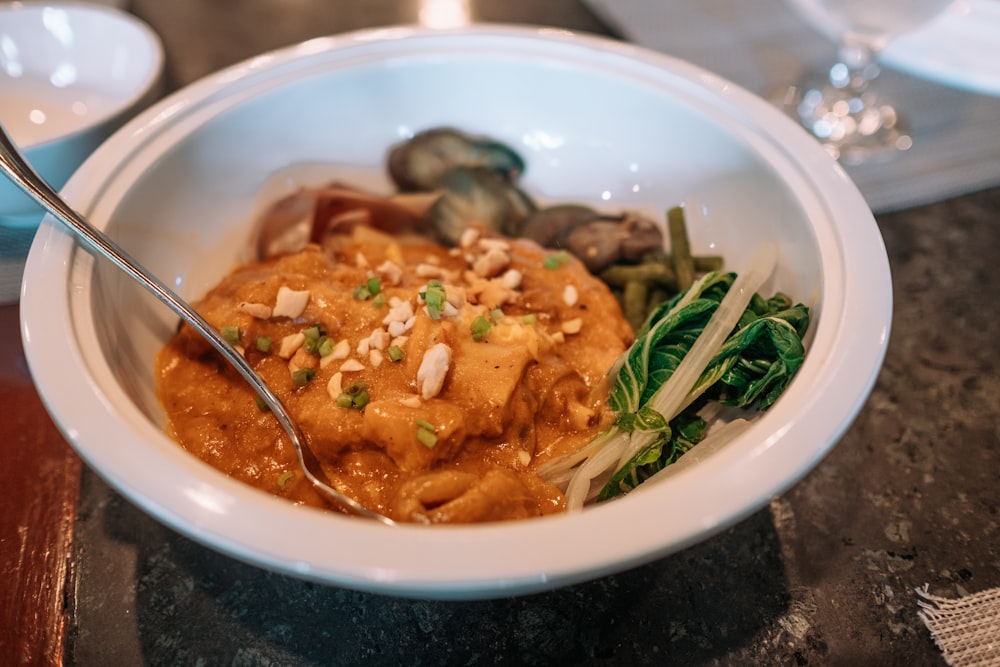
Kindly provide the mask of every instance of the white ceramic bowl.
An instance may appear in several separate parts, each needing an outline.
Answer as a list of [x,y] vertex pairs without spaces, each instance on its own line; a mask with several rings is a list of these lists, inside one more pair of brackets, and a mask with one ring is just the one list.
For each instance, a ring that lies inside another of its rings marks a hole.
[[[35,169],[55,187],[60,189],[83,160],[132,114],[152,102],[158,94],[163,66],[163,50],[159,39],[145,23],[117,9],[93,4],[66,2],[0,3],[0,120]],[[35,226],[42,217],[41,208],[6,179],[0,177],[0,226]]]
[[420,129],[446,124],[492,135],[521,151],[528,163],[524,186],[536,196],[660,212],[676,202],[698,200],[690,219],[694,251],[721,253],[738,272],[762,238],[779,244],[780,262],[772,282],[814,308],[807,360],[786,394],[740,438],[679,474],[624,498],[572,515],[468,527],[384,526],[362,520],[298,507],[234,482],[181,450],[163,433],[150,370],[154,353],[174,332],[175,318],[103,262],[96,262],[50,219],[43,222],[29,256],[22,296],[23,335],[31,371],[53,416],[80,455],[126,497],[182,533],[242,560],[317,581],[396,595],[448,598],[506,596],[561,586],[632,567],[697,542],[754,512],[803,476],[834,445],[866,399],[886,351],[891,311],[890,275],[880,235],[865,202],[841,169],[803,132],[760,99],[701,69],[633,46],[560,31],[507,27],[474,27],[442,33],[401,27],[320,39],[251,60],[204,79],[162,101],[124,127],[88,159],[64,190],[73,203],[187,298],[198,297],[230,268],[246,238],[259,191],[273,173],[294,164],[337,163],[345,178],[380,179],[386,147]]

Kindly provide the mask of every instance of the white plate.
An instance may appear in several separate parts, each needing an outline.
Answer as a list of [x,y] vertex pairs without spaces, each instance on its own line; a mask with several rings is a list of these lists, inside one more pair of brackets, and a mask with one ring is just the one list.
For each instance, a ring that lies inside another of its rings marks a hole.
[[401,28],[366,31],[317,40],[252,59],[189,86],[140,115],[100,147],[66,185],[65,196],[188,299],[198,297],[229,269],[246,240],[256,197],[271,175],[288,165],[325,161],[354,166],[364,174],[381,167],[387,147],[414,131],[445,124],[488,133],[524,152],[528,167],[524,188],[549,200],[589,201],[656,212],[695,195],[703,204],[690,216],[694,252],[720,252],[735,272],[745,266],[762,237],[774,239],[781,252],[773,283],[814,308],[809,355],[787,393],[745,433],[713,455],[664,482],[577,514],[480,526],[396,527],[299,507],[234,481],[182,450],[160,430],[163,419],[153,395],[152,358],[176,328],[176,319],[104,262],[93,262],[53,220],[44,219],[30,252],[21,302],[24,344],[31,372],[54,419],[81,456],[120,492],[166,524],[233,557],[309,579],[389,594],[444,598],[492,597],[539,591],[634,567],[705,538],[759,509],[810,470],[838,440],[866,399],[885,354],[891,315],[891,287],[885,251],[874,218],[853,183],[812,139],[765,101],[700,68],[632,45],[557,30],[477,26],[448,32]]
[[1000,95],[1000,0],[961,0],[955,6],[925,26],[898,38],[883,52],[881,60],[884,64],[943,84],[985,94]]

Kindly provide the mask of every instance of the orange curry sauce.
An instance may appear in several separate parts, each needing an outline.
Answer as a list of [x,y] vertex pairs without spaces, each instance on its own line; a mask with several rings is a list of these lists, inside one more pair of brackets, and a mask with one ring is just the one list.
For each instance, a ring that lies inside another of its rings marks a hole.
[[[568,254],[545,250],[528,241],[465,235],[460,248],[447,249],[422,238],[389,237],[364,226],[323,249],[312,244],[303,251],[238,267],[195,306],[211,325],[238,334],[238,345],[300,425],[334,487],[398,521],[441,523],[517,519],[562,511],[564,498],[558,488],[540,479],[533,471],[545,460],[578,449],[609,423],[598,392],[607,371],[632,340],[632,332],[609,289]],[[170,434],[193,454],[232,477],[300,504],[329,507],[301,475],[289,441],[273,416],[259,407],[252,390],[194,331],[184,325],[155,361],[159,398],[165,410]],[[447,296],[438,309],[433,293]]]

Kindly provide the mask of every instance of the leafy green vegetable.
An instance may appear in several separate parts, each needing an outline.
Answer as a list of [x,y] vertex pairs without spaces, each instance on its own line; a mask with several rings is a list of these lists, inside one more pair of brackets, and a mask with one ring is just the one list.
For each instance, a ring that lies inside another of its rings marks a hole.
[[625,430],[657,430],[643,427],[645,420],[650,418],[647,413],[643,419],[641,408],[649,403],[654,393],[660,389],[673,372],[704,328],[735,279],[735,273],[710,272],[700,279],[688,290],[663,303],[652,312],[637,332],[637,339],[629,349],[611,391],[608,406],[619,415],[619,422],[626,423],[633,420],[622,415],[634,415],[638,422]]
[[652,436],[614,474],[597,497],[603,500],[625,492],[674,461],[704,437],[705,425],[696,414],[707,400],[715,400],[729,406],[766,409],[778,398],[804,361],[804,350],[801,338],[809,324],[808,308],[801,304],[793,305],[786,295],[778,294],[768,300],[754,293],[734,330],[715,353],[689,392],[679,414],[670,420],[655,408],[657,395],[695,343],[733,283],[736,274],[711,272],[697,281],[691,288],[658,307],[639,330],[636,342],[629,350],[611,391],[609,406],[618,414],[614,428],[627,432],[646,431]]
[[660,470],[673,463],[704,438],[707,425],[705,421],[696,415],[682,413],[670,423],[670,429],[642,449],[624,466],[613,475],[599,493],[597,500],[603,501],[631,490]]
[[741,275],[711,271],[695,280],[691,287],[657,306],[637,330],[637,340],[609,371],[608,378],[613,379],[608,406],[617,413],[615,423],[578,451],[545,464],[538,473],[556,484],[565,484],[567,509],[580,509],[591,495],[605,500],[625,492],[671,464],[706,437],[706,426],[698,413],[711,401],[746,408],[766,408],[774,402],[802,364],[804,353],[801,338],[808,326],[808,309],[779,293],[768,300],[756,294],[773,270],[777,255],[773,244],[763,243]]

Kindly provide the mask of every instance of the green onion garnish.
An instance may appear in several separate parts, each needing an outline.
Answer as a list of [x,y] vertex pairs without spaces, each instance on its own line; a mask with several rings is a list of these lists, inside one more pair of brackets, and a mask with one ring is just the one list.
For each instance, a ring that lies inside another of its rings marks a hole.
[[309,353],[316,353],[321,335],[320,330],[318,326],[312,326],[302,331],[302,334],[306,337],[302,347]]
[[223,326],[220,330],[221,337],[233,346],[239,344],[239,330],[237,326]]
[[424,420],[418,419],[416,423],[418,427],[416,433],[417,440],[422,444],[428,448],[433,448],[437,442],[436,427]]
[[550,270],[555,270],[560,268],[569,261],[569,254],[565,251],[560,251],[546,256],[543,261],[543,268]]
[[370,397],[367,390],[363,389],[357,393],[352,396],[353,407],[357,409],[361,409],[365,407],[370,401]]
[[381,293],[381,285],[380,278],[376,277],[372,277],[367,280],[366,285],[369,294],[373,296],[377,295]]
[[349,395],[353,395],[367,389],[367,384],[363,382],[357,381],[350,384],[344,389],[344,393],[346,393]]
[[501,308],[497,307],[490,311],[490,321],[495,325],[499,320],[503,318],[504,314]]
[[370,402],[370,397],[367,390],[367,385],[363,382],[356,382],[349,384],[337,398],[337,403],[339,407],[361,409]]
[[380,292],[380,293],[376,294],[373,300],[373,304],[376,308],[380,308],[386,305],[386,298],[384,293]]
[[322,357],[329,356],[333,352],[335,345],[334,341],[330,338],[324,335],[319,341],[317,348],[318,354]]
[[354,288],[353,295],[354,299],[362,301],[370,299],[372,295],[367,286],[363,284],[364,285],[359,285]]
[[278,478],[277,483],[279,488],[283,490],[292,482],[296,479],[296,472],[290,470],[282,473]]
[[530,325],[536,323],[537,319],[537,316],[534,312],[529,314],[525,315],[520,319],[523,324]]
[[304,387],[307,384],[315,377],[315,370],[311,368],[303,368],[293,371],[292,376],[293,385],[298,388]]
[[390,360],[394,362],[400,362],[403,358],[403,352],[401,348],[397,345],[390,345],[387,350],[387,354]]
[[440,280],[429,280],[425,290],[419,293],[420,297],[424,300],[431,318],[436,320],[440,318],[443,312],[446,301],[446,293]]
[[270,337],[264,336],[257,336],[255,341],[255,345],[257,350],[263,353],[269,353],[271,348],[272,341]]
[[254,398],[255,402],[259,409],[263,412],[270,412],[270,407],[264,399],[259,394],[255,394]]
[[470,328],[474,341],[482,341],[488,334],[491,327],[490,321],[482,316],[477,316],[471,323]]

